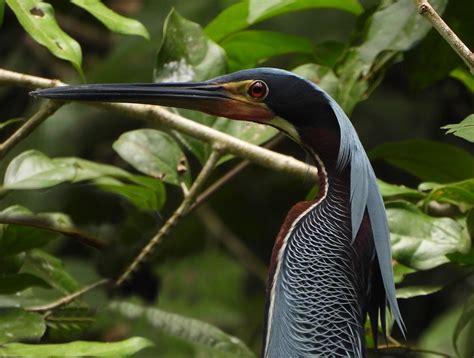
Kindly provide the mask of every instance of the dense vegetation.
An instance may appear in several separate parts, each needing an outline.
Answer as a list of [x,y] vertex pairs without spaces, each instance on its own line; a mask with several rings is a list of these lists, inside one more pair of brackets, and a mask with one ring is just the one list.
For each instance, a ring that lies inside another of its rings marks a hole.
[[[35,100],[28,96],[28,90],[56,85],[54,78],[67,83],[96,82],[142,82],[157,81],[199,81],[232,71],[264,65],[289,69],[319,84],[337,100],[353,120],[379,176],[390,225],[398,297],[408,330],[406,342],[395,327],[384,350],[396,355],[471,356],[474,352],[474,248],[474,159],[471,152],[474,139],[474,72],[417,11],[416,0],[315,0],[97,1],[43,2],[39,0],[0,0],[0,169],[3,179],[0,191],[0,355],[112,355],[147,354],[163,357],[189,356],[208,357],[255,356],[261,347],[266,269],[276,231],[293,202],[315,195],[311,170],[294,160],[288,168],[277,172],[240,161],[245,158],[275,169],[283,156],[256,160],[252,144],[239,151],[188,126],[186,117],[255,145],[262,144],[305,160],[303,152],[273,129],[182,110],[168,109],[179,117],[162,110],[151,111],[142,105],[99,108],[84,104],[66,104]],[[430,0],[435,9],[470,48],[474,47],[473,0]],[[367,326],[368,346],[374,345]]]

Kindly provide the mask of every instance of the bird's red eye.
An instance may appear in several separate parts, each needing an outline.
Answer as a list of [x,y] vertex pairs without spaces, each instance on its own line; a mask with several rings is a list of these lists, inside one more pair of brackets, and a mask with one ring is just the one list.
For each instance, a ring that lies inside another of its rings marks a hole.
[[262,81],[257,81],[253,82],[249,87],[247,91],[249,96],[256,99],[262,99],[266,96],[268,92],[268,88],[266,84]]

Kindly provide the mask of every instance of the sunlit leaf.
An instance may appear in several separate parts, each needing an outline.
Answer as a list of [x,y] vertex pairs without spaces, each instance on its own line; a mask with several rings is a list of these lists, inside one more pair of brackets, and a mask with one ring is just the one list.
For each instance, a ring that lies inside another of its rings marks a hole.
[[465,204],[463,205],[474,206],[474,179],[471,179],[459,182],[451,183],[444,185],[434,184],[430,193],[426,198],[426,202],[434,200],[441,202],[444,202],[456,205]]
[[256,67],[260,63],[272,57],[290,53],[313,53],[313,48],[311,42],[306,38],[282,33],[266,31],[243,31],[227,37],[221,44],[227,55],[229,63],[229,71],[232,72],[237,70]]
[[36,287],[49,288],[50,286],[42,279],[34,275],[27,273],[18,273],[16,274],[4,275],[0,276],[0,294],[11,294],[19,292],[31,287]]
[[50,344],[33,344],[11,343],[0,346],[0,355],[5,356],[62,356],[67,352],[71,352],[75,356],[127,356],[135,353],[153,345],[152,341],[139,337],[133,337],[122,341],[114,342],[105,342],[77,341],[68,343]]
[[357,0],[337,0],[333,1],[329,0],[253,0],[251,1],[241,1],[227,8],[215,18],[211,22],[206,28],[206,32],[214,41],[220,41],[229,35],[238,31],[246,28],[251,25],[282,14],[313,8],[333,8],[353,13],[357,15],[363,10]]
[[25,264],[25,269],[41,278],[53,287],[63,293],[70,293],[78,290],[80,287],[79,283],[66,271],[61,260],[42,251],[37,249],[35,249],[28,252]]
[[463,83],[470,91],[474,93],[474,77],[467,69],[463,68],[455,68],[450,74],[451,77],[455,78]]
[[474,143],[474,114],[471,114],[458,124],[452,124],[441,127],[443,129],[448,129],[447,134],[451,133],[457,136],[467,140]]
[[378,185],[382,195],[385,198],[391,198],[395,197],[399,198],[416,199],[422,199],[425,195],[425,194],[415,189],[410,188],[403,185],[396,185],[385,182],[379,179],[378,181]]
[[442,286],[410,286],[406,287],[400,288],[396,290],[396,295],[398,299],[404,299],[421,296],[429,295],[436,292],[440,291],[442,288]]
[[183,181],[188,184],[190,183],[190,176],[189,167],[185,156],[181,149],[174,139],[166,133],[152,129],[139,129],[122,134],[113,144],[114,150],[125,160],[141,172],[171,184],[178,185]]
[[471,295],[471,297],[465,301],[464,307],[460,317],[456,325],[453,336],[453,344],[458,355],[461,356],[459,352],[458,341],[460,334],[468,324],[474,320],[474,295]]
[[387,204],[387,214],[391,235],[393,255],[396,260],[405,265],[420,270],[426,270],[450,261],[445,255],[456,252],[466,253],[470,248],[470,240],[467,234],[461,225],[453,219],[444,217],[438,218],[431,217],[425,214],[414,205],[407,202],[394,202]]
[[48,48],[51,53],[57,57],[71,62],[78,72],[82,73],[81,67],[82,57],[81,47],[77,42],[63,31],[58,25],[55,18],[53,7],[49,4],[40,0],[6,0],[6,2],[15,14],[22,27],[30,34],[35,41]]
[[0,344],[22,340],[26,339],[31,340],[37,340],[42,337],[46,330],[46,326],[42,315],[38,313],[28,312],[18,308],[0,308]]
[[408,140],[399,142],[387,143],[378,146],[369,152],[370,160],[382,159],[395,166],[425,181],[439,182],[441,183],[458,181],[474,177],[474,158],[471,154],[464,150],[449,144],[425,140]]
[[228,335],[218,328],[207,323],[183,316],[154,308],[143,307],[133,303],[121,301],[111,302],[109,309],[117,311],[128,318],[135,319],[142,317],[146,317],[147,322],[153,327],[161,330],[170,335],[178,337],[186,341],[205,346],[219,352],[227,353],[231,353],[238,357],[255,357],[255,355],[242,341],[235,337]]
[[404,265],[398,262],[395,262],[393,266],[394,282],[397,284],[403,281],[405,277],[405,276],[411,273],[416,272],[414,269]]
[[87,11],[105,25],[111,31],[123,34],[132,35],[139,35],[149,40],[149,34],[147,30],[139,21],[122,16],[113,11],[105,5],[99,0],[71,0],[71,2]]

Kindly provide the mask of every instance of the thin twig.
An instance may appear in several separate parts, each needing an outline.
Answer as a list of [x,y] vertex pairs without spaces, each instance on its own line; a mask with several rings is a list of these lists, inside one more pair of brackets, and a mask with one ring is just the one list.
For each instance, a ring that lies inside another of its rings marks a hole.
[[229,250],[248,271],[252,273],[264,283],[267,281],[267,269],[265,264],[250,250],[244,244],[220,219],[214,210],[207,206],[202,206],[199,211],[200,217],[210,233],[219,240],[219,242]]
[[431,5],[428,0],[416,0],[417,9],[420,14],[430,21],[433,26],[453,49],[461,58],[466,64],[469,68],[472,74],[474,74],[474,54],[450,28],[439,15],[436,11]]
[[70,303],[81,296],[90,291],[109,282],[109,279],[102,279],[92,284],[87,286],[86,286],[77,291],[63,297],[51,303],[44,305],[29,307],[25,308],[27,311],[42,312],[53,310]]
[[121,286],[138,267],[142,263],[143,263],[161,241],[184,216],[189,213],[191,207],[195,199],[202,188],[203,185],[212,173],[215,166],[221,156],[222,150],[215,146],[198,176],[194,181],[188,193],[184,198],[181,204],[164,224],[157,233],[141,251],[137,257],[133,261],[126,269],[122,275],[116,280],[115,285],[117,287]]
[[48,118],[56,112],[63,104],[58,102],[48,101],[43,103],[38,111],[31,117],[19,128],[7,139],[4,143],[0,144],[0,160],[16,145],[22,140],[26,138],[35,129]]
[[[249,143],[173,113],[162,107],[150,105],[138,104],[112,103],[95,102],[90,104],[149,121],[157,122],[206,142],[218,145],[222,151],[243,158],[247,159],[254,163],[265,167],[271,169],[306,178],[311,177],[317,180],[317,169],[313,166],[307,164],[288,156],[277,153]],[[62,82],[23,74],[1,69],[0,70],[0,85],[4,84],[13,84],[30,88],[44,88],[65,85]]]
[[442,357],[451,358],[451,356],[450,355],[445,353],[432,350],[419,348],[395,344],[397,345],[393,345],[377,349],[378,352],[390,351],[391,354],[398,354],[393,352],[395,350],[401,350],[400,354],[403,354],[403,357],[405,357],[407,353],[424,353],[436,355]]

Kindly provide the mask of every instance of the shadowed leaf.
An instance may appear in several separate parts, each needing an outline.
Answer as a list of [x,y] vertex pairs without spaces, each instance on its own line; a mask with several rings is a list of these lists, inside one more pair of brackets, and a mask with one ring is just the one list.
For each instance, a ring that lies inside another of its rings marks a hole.
[[42,279],[34,275],[27,273],[16,273],[18,274],[4,275],[0,277],[0,294],[13,294],[34,286],[35,287],[50,288],[50,286]]
[[398,299],[404,299],[421,296],[429,295],[436,292],[440,291],[442,288],[442,286],[410,286],[406,287],[400,288],[396,290],[396,295]]

